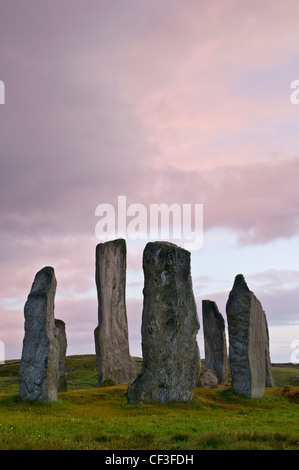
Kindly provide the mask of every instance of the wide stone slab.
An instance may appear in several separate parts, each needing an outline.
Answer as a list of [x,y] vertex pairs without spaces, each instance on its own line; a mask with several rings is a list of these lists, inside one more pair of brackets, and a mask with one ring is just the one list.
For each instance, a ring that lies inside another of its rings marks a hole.
[[200,370],[200,359],[196,336],[199,329],[199,322],[192,287],[192,283],[190,271],[190,253],[174,244],[165,242],[151,242],[146,245],[143,255],[144,285],[143,293],[144,297],[142,320],[142,340],[143,362],[142,371],[133,383],[128,388],[128,403],[149,402],[188,401],[192,399],[193,390],[197,383]]

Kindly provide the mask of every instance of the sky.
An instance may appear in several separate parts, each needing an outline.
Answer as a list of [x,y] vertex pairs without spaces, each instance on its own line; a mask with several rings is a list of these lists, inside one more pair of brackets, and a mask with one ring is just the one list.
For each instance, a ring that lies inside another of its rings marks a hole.
[[[201,328],[198,337],[200,353],[204,358],[201,303],[203,299],[215,300],[226,322],[226,302],[236,275],[242,272],[249,287],[262,303],[268,322],[272,362],[290,362],[294,341],[299,341],[299,256],[299,144],[298,140],[299,106],[291,102],[291,82],[299,79],[299,3],[295,0],[264,0],[245,2],[238,0],[71,0],[0,0],[0,80],[5,84],[5,104],[0,104],[0,259],[1,273],[0,296],[0,341],[5,348],[5,360],[21,357],[24,329],[24,306],[36,273],[44,266],[54,266],[57,282],[55,317],[65,321],[68,344],[67,354],[91,354],[95,352],[93,331],[97,324],[97,300],[95,282],[95,247],[101,241],[96,235],[96,206],[107,203],[116,208],[119,196],[126,196],[128,205],[173,204],[203,204],[203,243],[200,249],[191,250],[191,274]],[[141,328],[143,275],[142,252],[149,239],[134,240],[127,237],[127,309],[131,355],[141,355]]]

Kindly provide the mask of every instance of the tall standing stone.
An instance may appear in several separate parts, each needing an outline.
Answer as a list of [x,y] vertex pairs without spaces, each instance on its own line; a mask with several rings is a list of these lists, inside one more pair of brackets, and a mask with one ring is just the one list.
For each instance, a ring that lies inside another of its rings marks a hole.
[[98,325],[94,332],[95,336],[95,344],[98,368],[98,383],[99,385],[106,380],[110,379],[117,383],[125,383],[130,382],[136,377],[137,371],[137,367],[134,359],[130,356],[128,336],[128,331],[125,292],[126,286],[126,242],[122,239],[117,239],[96,245],[96,281],[98,300]]
[[36,274],[24,308],[25,326],[25,332],[19,372],[19,392],[21,397],[27,399],[43,401],[55,401],[57,398],[57,393],[60,379],[59,364],[61,357],[59,328],[55,327],[54,310],[54,302],[56,290],[56,279],[53,267],[45,267]]
[[232,384],[234,392],[239,395],[244,395],[251,398],[258,398],[264,395],[266,380],[270,380],[271,372],[271,366],[269,352],[269,342],[267,324],[265,313],[260,302],[253,293],[249,289],[243,276],[240,274],[236,276],[233,287],[229,295],[226,308],[227,313],[229,337],[229,357],[232,380]]
[[203,299],[202,304],[203,327],[204,335],[205,361],[205,367],[214,371],[217,377],[219,383],[225,383],[228,378],[228,365],[227,348],[224,319],[218,309],[217,304],[213,301]]
[[192,399],[193,390],[197,383],[200,370],[200,362],[199,351],[196,336],[199,329],[199,323],[192,285],[190,270],[190,253],[183,249],[173,244],[165,242],[151,242],[146,245],[143,255],[144,285],[144,298],[142,320],[142,340],[143,362],[142,371],[128,389],[128,403],[149,402],[188,401]]

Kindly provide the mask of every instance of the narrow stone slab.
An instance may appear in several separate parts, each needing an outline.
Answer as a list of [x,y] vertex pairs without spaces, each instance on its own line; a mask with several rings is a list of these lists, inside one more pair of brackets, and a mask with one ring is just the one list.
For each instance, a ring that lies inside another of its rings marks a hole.
[[55,318],[55,325],[59,342],[59,358],[58,363],[59,377],[59,381],[58,392],[63,392],[67,391],[67,382],[65,372],[65,361],[67,346],[67,340],[65,328],[65,323],[61,320]]
[[127,383],[132,381],[136,377],[137,371],[137,367],[134,359],[130,356],[128,336],[128,331],[125,292],[126,286],[126,242],[122,238],[107,242],[98,244],[96,248],[96,282],[98,298],[98,325],[94,332],[95,336],[95,345],[98,368],[98,383],[99,385],[106,380],[112,380],[117,383]]
[[25,332],[19,372],[19,390],[20,396],[27,399],[43,401],[53,401],[57,399],[57,393],[59,385],[60,374],[59,369],[59,362],[61,361],[59,331],[55,325],[54,312],[54,302],[56,290],[56,279],[53,267],[45,267],[36,274],[33,284],[24,308],[25,326]]
[[264,314],[264,331],[266,347],[265,350],[265,357],[266,373],[266,377],[265,386],[268,387],[275,387],[275,383],[273,374],[272,370],[272,366],[270,356],[270,355],[269,334],[267,320],[265,312],[263,312]]
[[190,271],[190,253],[183,249],[173,244],[165,242],[151,242],[146,245],[143,255],[144,285],[143,293],[144,297],[142,320],[142,340],[143,362],[142,371],[128,389],[128,403],[149,402],[188,401],[192,399],[194,389],[198,380],[200,369],[200,359],[196,335],[199,329],[199,322],[192,287],[192,283]]
[[218,309],[217,304],[213,301],[207,300],[203,300],[202,303],[203,327],[204,335],[205,361],[205,367],[214,371],[217,377],[219,384],[227,382],[228,376],[228,365],[227,348],[224,319]]
[[271,370],[271,366],[269,352],[269,341],[267,323],[265,313],[260,302],[253,293],[249,289],[243,275],[239,274],[235,279],[232,291],[230,292],[226,307],[228,323],[229,339],[229,357],[233,389],[236,394],[254,398],[262,397],[264,394],[267,374],[270,378]]

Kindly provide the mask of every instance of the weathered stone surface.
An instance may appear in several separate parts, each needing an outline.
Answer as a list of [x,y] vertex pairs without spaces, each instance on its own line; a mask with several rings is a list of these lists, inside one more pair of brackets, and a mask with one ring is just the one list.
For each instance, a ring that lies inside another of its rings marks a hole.
[[204,335],[205,363],[206,369],[210,369],[214,371],[217,377],[219,383],[223,383],[227,382],[228,374],[228,364],[227,349],[224,318],[219,311],[215,301],[203,300],[202,303],[203,327]]
[[270,381],[271,371],[271,366],[269,354],[269,341],[266,317],[261,304],[254,294],[249,289],[242,274],[236,276],[232,291],[230,292],[226,307],[228,323],[229,339],[229,357],[233,389],[236,394],[243,395],[253,398],[263,397],[267,376]]
[[61,320],[55,318],[55,325],[57,333],[59,345],[59,358],[58,363],[59,377],[59,381],[58,392],[63,392],[67,391],[67,382],[65,372],[65,361],[67,346],[67,340],[65,328],[65,323]]
[[57,392],[59,385],[59,370],[60,352],[59,331],[55,325],[54,314],[54,302],[56,290],[56,279],[53,267],[45,267],[36,274],[33,284],[24,308],[25,324],[25,331],[22,354],[19,372],[19,392],[21,397],[28,399],[44,401],[53,401],[57,399]]
[[142,319],[142,339],[143,361],[142,371],[128,389],[128,403],[149,402],[188,401],[192,399],[193,390],[197,383],[200,370],[200,361],[198,345],[196,340],[199,324],[192,286],[190,270],[190,253],[183,249],[173,244],[165,242],[151,242],[146,245],[143,253],[144,287],[143,293],[144,297]]
[[98,298],[98,325],[94,332],[95,336],[95,344],[98,368],[98,384],[110,379],[117,383],[125,383],[130,382],[136,377],[137,371],[137,366],[129,351],[128,331],[125,292],[126,286],[126,242],[122,238],[107,242],[98,244],[96,248],[96,282]]
[[265,351],[265,355],[266,375],[265,386],[268,387],[274,387],[275,385],[274,377],[273,377],[271,361],[270,357],[269,336],[268,326],[265,312],[263,312],[264,314],[264,325],[265,345],[266,343]]
[[200,373],[198,383],[198,387],[207,388],[217,388],[218,384],[218,379],[216,374],[213,370],[209,369],[205,369]]

